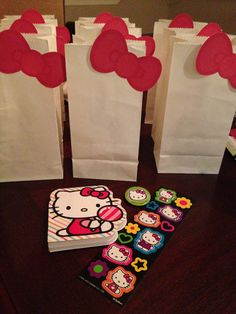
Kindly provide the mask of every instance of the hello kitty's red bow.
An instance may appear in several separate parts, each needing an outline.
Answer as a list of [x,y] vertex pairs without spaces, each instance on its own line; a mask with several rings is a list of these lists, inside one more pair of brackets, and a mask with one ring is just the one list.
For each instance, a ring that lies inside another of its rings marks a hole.
[[152,214],[148,214],[148,217],[152,219],[152,220],[156,220],[156,217]]
[[160,236],[156,234],[152,234],[152,235],[156,241],[160,241]]
[[208,38],[202,46],[199,51],[196,60],[196,68],[199,73],[203,75],[211,75],[217,73],[223,78],[227,79],[233,88],[236,88],[236,54],[234,54],[231,42],[229,38],[226,34],[222,32],[223,33],[218,33]]
[[119,76],[126,79],[133,88],[139,91],[146,91],[152,87],[160,77],[162,67],[160,61],[156,58],[152,56],[138,57],[134,54],[129,52],[126,42],[122,34],[115,30],[108,30],[100,34],[95,41],[91,49],[90,56],[91,66],[97,71],[103,73],[107,73],[115,71]]
[[107,191],[99,191],[89,187],[85,187],[87,188],[83,188],[80,192],[81,196],[91,196],[96,197],[100,199],[104,199],[108,197],[110,193]]
[[136,190],[136,193],[139,193],[144,195],[145,194],[144,190]]
[[172,211],[176,216],[180,216],[181,214],[177,209],[173,209]]
[[21,34],[12,30],[7,30],[0,33],[0,71],[7,74],[14,73],[21,71],[26,74],[33,77],[37,78],[38,81],[46,87],[53,88],[59,85],[66,80],[65,63],[64,57],[60,54],[56,52],[51,52],[42,54],[37,51],[30,48],[27,42]]
[[131,283],[132,282],[132,278],[127,274],[125,274],[124,277],[126,279],[127,283]]
[[127,250],[124,248],[120,248],[119,250],[124,256],[128,256],[129,254],[128,250]]

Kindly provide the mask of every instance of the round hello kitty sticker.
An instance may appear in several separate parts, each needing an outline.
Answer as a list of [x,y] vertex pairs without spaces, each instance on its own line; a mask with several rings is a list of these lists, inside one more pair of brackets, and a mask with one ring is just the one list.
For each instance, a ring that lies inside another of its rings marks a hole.
[[142,187],[138,186],[133,186],[135,187],[131,187],[125,191],[125,198],[127,202],[135,206],[143,206],[150,202],[151,196],[148,190]]

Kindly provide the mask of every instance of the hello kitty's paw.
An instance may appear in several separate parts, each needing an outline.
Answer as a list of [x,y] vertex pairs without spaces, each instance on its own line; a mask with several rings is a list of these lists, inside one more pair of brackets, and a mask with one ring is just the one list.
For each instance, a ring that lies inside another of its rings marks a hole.
[[89,228],[94,229],[95,229],[99,227],[100,227],[100,221],[96,220],[94,220],[89,224]]
[[62,236],[68,236],[69,235],[66,229],[62,229],[57,231],[57,235]]
[[103,232],[107,232],[111,230],[112,230],[113,226],[111,222],[106,221],[102,223],[101,226],[101,231]]

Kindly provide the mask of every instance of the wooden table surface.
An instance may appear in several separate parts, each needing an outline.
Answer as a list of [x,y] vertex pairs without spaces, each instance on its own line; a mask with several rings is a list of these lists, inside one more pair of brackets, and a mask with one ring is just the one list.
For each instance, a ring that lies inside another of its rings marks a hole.
[[[1,254],[0,265],[1,269],[0,294],[0,313],[43,314],[77,313],[81,314],[94,313],[163,313],[236,313],[236,163],[226,150],[221,170],[219,175],[193,175],[157,174],[152,150],[153,144],[150,134],[151,128],[142,124],[140,154],[140,161],[137,184],[147,188],[152,193],[160,187],[168,187],[190,198],[194,203],[192,209],[146,275],[127,304],[123,307],[113,303],[96,290],[78,278],[79,273],[100,250],[100,248],[92,248],[52,253],[47,251],[47,206],[51,191],[58,188],[95,184],[105,184],[113,190],[115,196],[123,199],[125,190],[135,184],[130,182],[76,179],[72,178],[68,124],[65,125],[65,174],[63,180],[8,183],[0,183],[0,250]],[[135,208],[126,204],[129,218],[133,216]]]

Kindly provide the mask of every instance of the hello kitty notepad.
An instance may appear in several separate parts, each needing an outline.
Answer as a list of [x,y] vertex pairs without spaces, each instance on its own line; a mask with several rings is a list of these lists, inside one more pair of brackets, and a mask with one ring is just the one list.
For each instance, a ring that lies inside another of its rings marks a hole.
[[113,197],[113,192],[105,186],[100,185],[96,186],[89,186],[69,188],[58,189],[52,192],[50,196],[48,220],[48,247],[50,252],[106,245],[115,242],[118,236],[118,231],[122,229],[127,223],[127,215],[125,210],[121,205],[121,200]]

